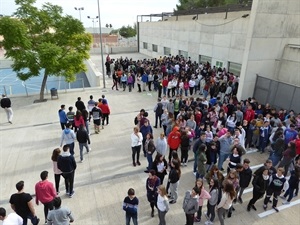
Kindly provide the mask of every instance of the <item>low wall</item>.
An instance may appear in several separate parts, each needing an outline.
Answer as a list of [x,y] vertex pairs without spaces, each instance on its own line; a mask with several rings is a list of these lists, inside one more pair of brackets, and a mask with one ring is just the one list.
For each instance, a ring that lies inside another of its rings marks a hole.
[[90,59],[88,60],[85,61],[86,68],[87,66],[86,76],[89,82],[91,87],[99,87],[100,85],[100,80],[102,76],[102,73],[99,71],[98,70],[93,62]]
[[[138,52],[138,48],[137,46],[131,47],[127,47],[111,46],[103,46],[103,53],[106,54],[110,54],[127,53],[136,53]],[[101,54],[101,48],[94,48],[90,50],[90,54]]]
[[0,59],[0,68],[4,69],[5,68],[11,68],[11,66],[13,62],[10,60],[4,59]]

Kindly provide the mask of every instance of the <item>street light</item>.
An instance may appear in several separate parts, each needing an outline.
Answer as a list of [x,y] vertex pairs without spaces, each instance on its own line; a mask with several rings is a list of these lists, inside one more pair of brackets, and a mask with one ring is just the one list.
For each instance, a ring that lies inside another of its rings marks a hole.
[[100,39],[101,55],[102,66],[103,80],[103,87],[106,88],[105,79],[105,75],[104,60],[103,52],[102,37],[101,24],[100,9],[100,5],[99,0],[97,0],[98,8],[98,15],[99,21],[98,19],[99,25],[100,35]]
[[79,11],[79,12],[80,22],[81,20],[81,11],[84,10],[84,7],[74,7],[74,9]]
[[[98,16],[94,17],[87,16],[87,18],[92,20],[93,26],[93,34],[92,32],[93,39],[93,43],[95,43],[96,38],[95,35],[96,34],[95,29],[95,23],[99,21],[95,19],[98,19]],[[94,44],[93,45],[94,48]]]

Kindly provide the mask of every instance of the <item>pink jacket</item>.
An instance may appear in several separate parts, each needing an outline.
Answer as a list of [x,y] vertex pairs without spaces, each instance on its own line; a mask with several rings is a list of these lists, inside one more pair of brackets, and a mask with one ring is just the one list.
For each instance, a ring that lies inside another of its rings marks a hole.
[[57,194],[52,183],[47,180],[43,180],[45,181],[39,181],[35,186],[36,199],[36,203],[37,205],[39,201],[42,203],[47,203],[53,200],[57,195]]
[[204,199],[210,199],[211,197],[211,196],[204,188],[204,186],[201,191],[201,193],[198,199],[199,199],[198,202],[199,206],[203,206],[203,203]]

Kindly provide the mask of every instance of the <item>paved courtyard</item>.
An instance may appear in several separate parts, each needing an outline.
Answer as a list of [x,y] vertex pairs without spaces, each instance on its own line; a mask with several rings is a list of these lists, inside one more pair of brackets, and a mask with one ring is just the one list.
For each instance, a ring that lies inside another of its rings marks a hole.
[[[157,96],[156,92],[137,93],[135,88],[133,92],[111,91],[112,79],[107,79],[107,88],[93,88],[63,91],[59,93],[59,100],[53,100],[47,95],[48,101],[43,103],[32,103],[39,96],[29,96],[11,97],[14,113],[13,125],[7,124],[4,110],[0,110],[0,176],[1,180],[0,195],[0,205],[11,211],[8,201],[11,194],[16,193],[15,184],[21,180],[25,180],[25,191],[34,194],[34,185],[39,179],[40,171],[49,170],[49,179],[54,182],[52,167],[51,156],[53,149],[59,147],[61,132],[57,112],[61,104],[73,107],[79,95],[85,103],[92,94],[96,100],[104,93],[111,109],[110,123],[97,135],[92,132],[91,139],[91,153],[84,155],[84,163],[78,163],[75,178],[75,196],[71,199],[64,195],[64,189],[63,180],[61,180],[61,196],[63,200],[63,205],[68,206],[73,211],[75,218],[74,225],[118,225],[125,224],[125,217],[122,208],[122,202],[127,193],[128,188],[132,187],[136,190],[136,194],[140,201],[139,210],[139,224],[146,225],[158,225],[157,211],[154,218],[150,218],[150,207],[147,201],[145,183],[147,175],[144,171],[147,164],[146,158],[142,157],[140,166],[132,167],[131,160],[130,135],[134,126],[133,119],[141,108],[145,108],[150,114],[149,118],[153,125],[154,119],[153,107],[156,103]],[[275,213],[270,209],[264,214],[261,200],[256,203],[258,211],[246,212],[246,206],[252,195],[250,188],[243,196],[244,203],[235,205],[236,210],[231,218],[225,220],[226,225],[277,225],[281,224],[298,225],[300,221],[300,197],[293,199],[296,204],[287,207],[282,205],[280,199],[278,205],[281,212]],[[185,216],[182,209],[182,202],[185,191],[193,187],[195,178],[191,171],[193,162],[189,162],[187,167],[182,168],[182,176],[179,187],[179,198],[176,204],[170,206],[170,210],[167,214],[167,224],[174,225],[185,225]],[[267,153],[263,155],[253,152],[246,155],[251,161],[251,165],[256,166],[262,164],[267,157]],[[43,205],[35,206],[38,215],[43,223]],[[147,57],[140,54],[122,54],[131,58],[136,59]],[[98,56],[92,56],[92,60],[100,68],[101,61]],[[78,144],[75,144],[75,156],[77,163],[79,160],[79,153]],[[154,128],[154,137],[157,138],[161,130]],[[119,57],[121,55],[113,56],[111,58]]]

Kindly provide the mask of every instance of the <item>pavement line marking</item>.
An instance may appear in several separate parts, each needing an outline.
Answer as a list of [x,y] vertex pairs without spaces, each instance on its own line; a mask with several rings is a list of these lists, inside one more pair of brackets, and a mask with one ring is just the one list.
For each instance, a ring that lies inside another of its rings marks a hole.
[[[288,205],[284,205],[277,207],[279,210],[283,210],[284,209],[289,208],[295,205],[300,204],[300,199],[299,199],[295,201],[293,201]],[[265,217],[274,213],[275,213],[277,212],[273,209],[266,211],[257,215],[261,218]]]
[[257,152],[257,149],[255,149],[249,148],[252,150],[246,150],[246,154],[249,154]]

